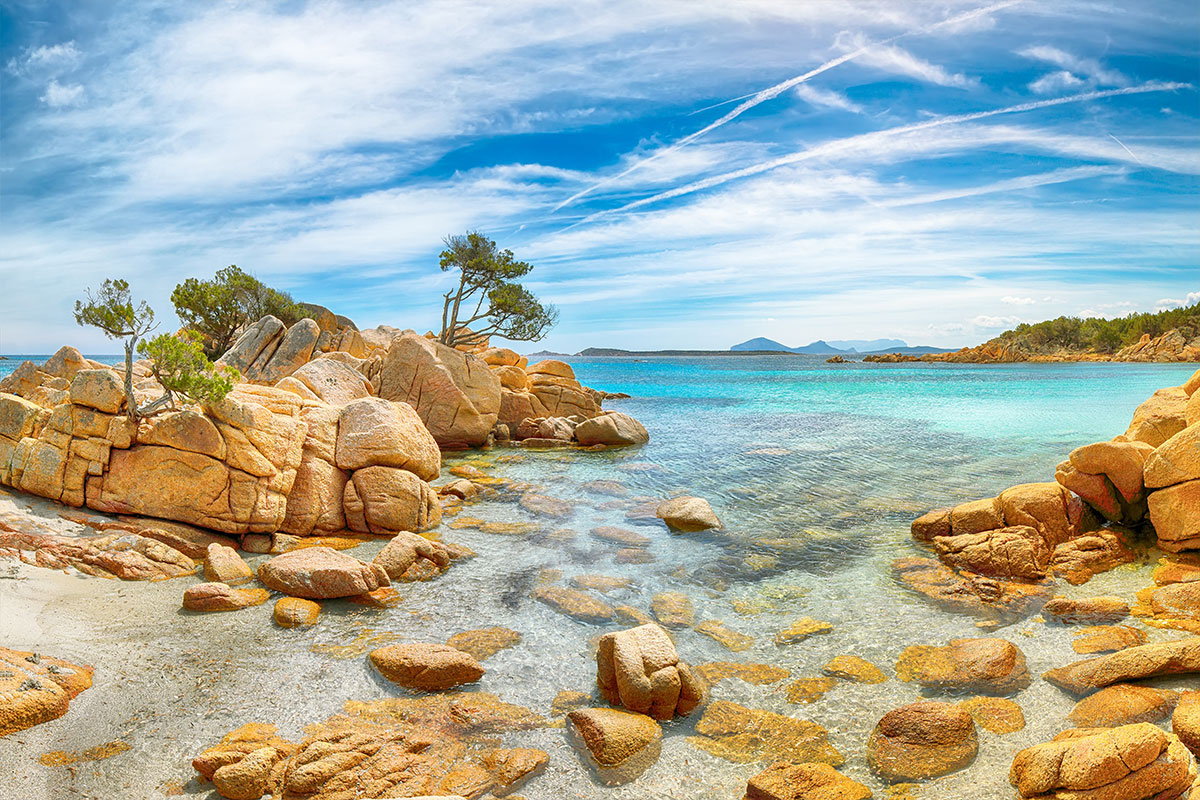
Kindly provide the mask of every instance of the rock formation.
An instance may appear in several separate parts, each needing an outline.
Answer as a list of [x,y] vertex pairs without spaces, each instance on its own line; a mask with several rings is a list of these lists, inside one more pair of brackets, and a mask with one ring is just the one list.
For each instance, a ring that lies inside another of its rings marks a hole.
[[687,664],[680,659],[673,643],[667,633],[657,625],[643,625],[638,627],[601,636],[597,652],[597,683],[604,698],[610,703],[662,720],[671,720],[676,714],[686,716],[707,700],[707,688]]

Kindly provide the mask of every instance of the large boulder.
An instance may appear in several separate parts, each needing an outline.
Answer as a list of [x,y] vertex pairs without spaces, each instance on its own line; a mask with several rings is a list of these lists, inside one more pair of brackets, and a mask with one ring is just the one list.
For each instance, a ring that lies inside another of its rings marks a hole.
[[676,714],[687,715],[707,699],[707,688],[687,664],[680,659],[673,643],[666,631],[657,625],[649,624],[619,632],[605,634],[600,640],[597,655],[597,683],[604,698],[611,703],[662,720],[671,720]]
[[245,589],[237,589],[220,582],[205,582],[188,587],[184,592],[182,606],[186,610],[204,612],[234,611],[265,602],[269,597],[269,593],[265,590],[257,588]]
[[345,486],[343,504],[347,527],[357,532],[393,536],[402,531],[422,532],[437,527],[442,517],[441,504],[435,490],[427,483],[407,470],[381,466],[373,466],[356,470]]
[[1190,395],[1181,387],[1159,389],[1136,409],[1130,425],[1124,435],[1129,440],[1144,442],[1156,448],[1186,427],[1186,405]]
[[439,476],[441,465],[441,456],[438,444],[410,405],[377,398],[364,398],[348,403],[343,409],[339,418],[335,462],[340,469],[353,470],[374,466],[394,467],[406,470],[427,481]]
[[1096,658],[1078,662],[1043,673],[1043,678],[1054,685],[1077,694],[1086,694],[1108,685],[1162,675],[1200,672],[1200,636],[1193,636],[1185,639],[1141,645]]
[[75,347],[63,346],[50,357],[41,367],[40,371],[51,376],[71,380],[78,371],[91,368],[92,364]]
[[321,333],[319,326],[314,320],[306,318],[300,320],[287,329],[269,361],[260,367],[257,363],[252,365],[250,373],[244,376],[251,380],[268,384],[273,384],[282,379],[289,376],[308,362],[313,353]]
[[1066,461],[1059,464],[1055,475],[1056,481],[1079,496],[1106,519],[1123,524],[1135,524],[1145,516],[1145,489],[1143,481],[1143,465],[1155,447],[1142,441],[1114,440],[1094,443],[1073,450]]
[[222,583],[232,586],[243,584],[252,580],[254,573],[250,567],[232,547],[214,542],[207,546],[204,568],[205,577],[210,581]]
[[1152,492],[1149,498],[1149,513],[1161,548],[1171,552],[1179,552],[1183,550],[1200,549],[1200,479],[1177,484]]
[[965,767],[975,758],[978,750],[978,739],[974,720],[968,712],[955,705],[934,701],[921,701],[897,708],[884,715],[872,731],[867,744],[867,761],[872,770],[889,780],[917,780],[943,775]]
[[421,574],[428,572],[435,574],[444,571],[451,565],[452,556],[443,543],[429,540],[408,531],[401,531],[395,535],[375,557],[373,563],[381,566],[392,580],[401,580],[415,564],[422,568]]
[[984,575],[1033,579],[1045,578],[1053,555],[1042,533],[1030,526],[1018,525],[983,532],[935,537],[933,541],[938,557],[950,566]]
[[649,434],[641,423],[629,415],[618,412],[609,412],[582,422],[574,430],[576,440],[583,445],[601,444],[611,446],[627,446],[644,444],[649,441]]
[[406,402],[413,406],[438,444],[444,447],[483,445],[497,421],[500,409],[500,381],[482,359],[409,332],[392,339],[383,361],[378,383],[380,398]]
[[1019,648],[1005,640],[997,638],[955,639],[945,646],[910,646],[901,653],[896,665],[897,677],[904,681],[917,683],[927,688],[946,689],[963,689],[983,694],[1000,695],[1012,694],[1028,686],[1030,679],[1025,657]]
[[326,403],[337,406],[344,406],[352,401],[370,396],[372,387],[363,374],[350,365],[333,358],[320,358],[308,362],[294,371],[290,377],[304,385],[314,396]]
[[1140,800],[1178,798],[1186,792],[1195,775],[1191,756],[1178,738],[1148,723],[1139,723],[1097,732],[1089,731],[1067,732],[1054,741],[1029,747],[1016,753],[1010,769],[1009,780],[1017,789],[1020,798],[1037,798],[1041,800],[1082,800],[1088,798],[1119,800]]
[[286,331],[285,325],[276,317],[269,315],[261,318],[247,328],[239,337],[232,347],[216,361],[216,365],[234,368],[247,379],[267,364],[279,345]]
[[410,643],[383,647],[372,651],[369,656],[371,662],[385,678],[406,688],[427,691],[442,691],[458,686],[474,682],[483,676],[485,669],[471,655],[444,644]]
[[1144,468],[1145,486],[1150,489],[1157,489],[1188,481],[1200,479],[1200,424],[1192,424],[1166,441],[1147,457]]
[[366,563],[328,547],[311,547],[291,551],[275,557],[260,566],[257,573],[260,581],[269,588],[287,595],[309,599],[323,599],[361,595],[391,584],[383,567]]
[[81,369],[75,373],[71,380],[69,399],[72,404],[88,407],[106,413],[115,414],[120,411],[126,399],[122,378],[113,369]]

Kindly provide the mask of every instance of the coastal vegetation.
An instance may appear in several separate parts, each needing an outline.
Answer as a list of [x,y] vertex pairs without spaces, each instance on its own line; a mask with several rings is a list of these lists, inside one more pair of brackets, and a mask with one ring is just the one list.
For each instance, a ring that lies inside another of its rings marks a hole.
[[1112,354],[1127,346],[1135,344],[1145,335],[1156,338],[1171,330],[1178,330],[1188,340],[1200,335],[1200,303],[1189,306],[1155,312],[1133,313],[1115,318],[1093,317],[1062,317],[1033,324],[1023,323],[993,339],[1034,352],[1061,350]]
[[[94,295],[89,289],[85,298],[76,302],[74,314],[77,323],[98,328],[111,339],[123,340],[125,354],[123,389],[126,406],[134,419],[150,416],[166,408],[174,409],[176,396],[191,403],[219,402],[232,390],[241,377],[235,370],[224,367],[218,369],[207,359],[201,344],[203,337],[199,332],[185,329],[174,335],[162,334],[148,341],[141,340],[156,327],[154,312],[144,300],[134,303],[128,282],[121,279],[106,279]],[[163,388],[163,395],[141,406],[135,392],[133,352],[150,359],[150,372]]]
[[294,301],[289,294],[270,287],[234,264],[217,271],[212,280],[189,278],[177,285],[170,297],[183,326],[200,334],[205,354],[214,360],[223,355],[232,345],[245,326],[269,315],[276,317],[288,326],[306,316],[305,309]]
[[557,322],[558,312],[554,306],[542,303],[526,288],[515,281],[529,273],[534,267],[527,262],[517,260],[511,250],[500,250],[494,241],[476,231],[444,238],[445,249],[440,254],[441,271],[459,270],[458,286],[443,295],[444,301],[439,341],[450,346],[477,344],[493,334],[512,341],[539,341]]

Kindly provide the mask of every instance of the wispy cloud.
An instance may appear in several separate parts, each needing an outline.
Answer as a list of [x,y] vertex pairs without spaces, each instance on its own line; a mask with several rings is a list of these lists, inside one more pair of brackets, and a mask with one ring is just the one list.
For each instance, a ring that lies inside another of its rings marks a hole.
[[1025,48],[1017,52],[1024,57],[1058,66],[1071,73],[1077,73],[1085,76],[1096,85],[1121,87],[1130,85],[1131,81],[1128,77],[1119,71],[1103,67],[1098,60],[1075,56],[1059,48],[1047,45],[1038,45]]
[[838,109],[854,113],[863,113],[863,107],[852,101],[843,94],[833,91],[819,88],[810,84],[802,84],[795,89],[796,95],[811,105]]
[[1096,91],[1058,98],[1019,104],[999,109],[938,117],[921,122],[824,143],[811,148],[734,171],[715,176],[629,203],[614,210],[594,214],[584,220],[589,221],[614,213],[619,213],[717,186],[728,182],[785,166],[868,144],[873,144],[879,140],[943,126],[956,125],[1000,115],[1026,112],[1069,103],[1083,102],[1118,96],[1151,92],[1169,91],[1186,88],[1189,84],[1170,82],[1166,83],[1151,83],[1120,89]]

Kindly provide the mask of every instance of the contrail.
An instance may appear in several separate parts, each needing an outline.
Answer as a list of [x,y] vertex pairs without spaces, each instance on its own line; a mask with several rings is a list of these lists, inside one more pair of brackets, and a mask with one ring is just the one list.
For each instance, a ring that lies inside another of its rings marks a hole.
[[1144,163],[1119,139],[1114,135],[1110,133],[1109,136],[1116,142],[1136,161],[1140,164]]
[[715,176],[629,203],[616,209],[598,212],[582,219],[577,225],[599,218],[720,185],[739,178],[755,175],[787,165],[852,148],[859,144],[921,130],[973,121],[999,115],[1024,112],[1065,104],[1100,99],[1109,97],[1189,88],[1191,84],[1174,82],[1166,83],[1153,82],[1138,86],[1090,92],[1015,105],[999,109],[940,117],[925,121],[841,139],[744,168]]
[[[878,41],[869,43],[820,65],[812,70],[747,96],[747,100],[714,122],[635,163],[618,174],[600,181],[574,194],[554,207],[551,214],[600,188],[624,177],[644,165],[688,145],[695,140],[724,125],[751,109],[814,77],[862,55],[875,47],[885,45],[906,37],[927,33],[941,27],[961,23],[1019,3],[1025,0],[1006,0],[991,5],[973,10],[945,20],[918,28]],[[708,107],[712,108],[741,98],[736,99]]]

